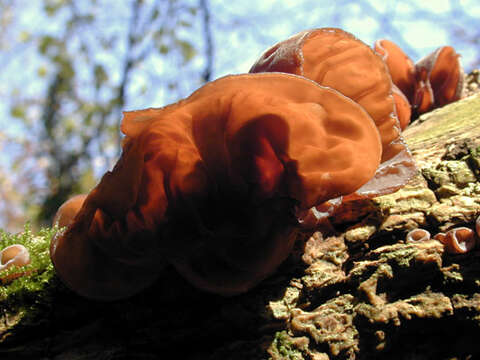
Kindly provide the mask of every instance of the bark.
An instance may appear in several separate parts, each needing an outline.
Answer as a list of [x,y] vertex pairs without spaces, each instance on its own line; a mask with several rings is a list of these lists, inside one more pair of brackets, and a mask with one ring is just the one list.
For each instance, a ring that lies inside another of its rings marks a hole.
[[407,232],[420,226],[433,234],[458,226],[473,227],[480,210],[480,115],[480,96],[474,96],[424,115],[405,131],[405,137],[418,163],[419,173],[409,184],[396,193],[371,200],[354,202],[344,206],[315,232],[302,234],[293,253],[274,275],[247,294],[228,298],[203,293],[193,288],[169,268],[154,286],[133,298],[113,303],[94,302],[78,297],[67,289],[52,275],[42,290],[20,298],[22,307],[10,300],[0,303],[0,358],[5,359],[157,359],[172,356],[181,359],[468,359],[480,356],[480,349],[475,340],[480,336],[480,248],[462,255],[449,254],[441,243],[435,240],[412,243],[404,242]]

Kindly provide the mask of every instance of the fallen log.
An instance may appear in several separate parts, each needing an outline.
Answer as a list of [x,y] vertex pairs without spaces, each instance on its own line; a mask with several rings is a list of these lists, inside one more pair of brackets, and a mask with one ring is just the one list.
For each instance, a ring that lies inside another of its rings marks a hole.
[[[405,242],[406,233],[417,228],[427,229],[432,235],[460,226],[474,228],[480,209],[480,96],[476,95],[423,115],[403,133],[420,169],[417,176],[398,192],[370,200],[360,200],[346,204],[315,231],[303,234],[294,252],[275,274],[248,293],[228,298],[205,293],[191,287],[170,267],[151,288],[127,300],[112,302],[95,302],[77,296],[60,282],[46,259],[49,240],[55,230],[48,230],[37,236],[26,230],[21,240],[34,248],[31,267],[21,270],[27,275],[2,284],[0,288],[0,358],[5,359],[155,359],[173,355],[183,359],[395,359],[471,358],[480,355],[480,349],[475,340],[480,334],[480,246],[466,254],[450,254],[438,240]],[[5,245],[19,239],[4,234],[0,244]]]

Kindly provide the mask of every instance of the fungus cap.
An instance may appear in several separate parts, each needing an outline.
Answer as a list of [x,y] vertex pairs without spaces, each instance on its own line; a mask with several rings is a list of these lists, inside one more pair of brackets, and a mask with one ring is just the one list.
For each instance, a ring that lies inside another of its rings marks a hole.
[[12,245],[8,246],[0,251],[0,271],[7,269],[12,266],[24,266],[30,264],[30,256],[28,251],[23,245],[17,244]]
[[409,125],[411,118],[412,112],[410,103],[407,98],[403,93],[403,92],[398,89],[398,87],[393,84],[392,89],[392,93],[394,98],[396,111],[399,122],[400,128],[402,131]]
[[356,190],[373,176],[379,164],[382,150],[378,130],[367,112],[352,100],[332,89],[322,87],[310,80],[289,74],[272,73],[228,76],[205,85],[186,99],[167,107],[125,113],[122,129],[126,136],[122,155],[112,171],[104,175],[100,182],[88,195],[73,222],[52,241],[51,257],[59,275],[71,288],[83,295],[99,299],[112,299],[132,295],[153,282],[167,261],[171,263],[194,285],[205,290],[227,295],[244,292],[272,273],[291,251],[297,227],[294,208],[305,209]]
[[430,232],[424,229],[417,228],[412,230],[407,233],[406,238],[406,242],[409,243],[421,242],[430,240],[431,236]]
[[415,114],[418,115],[458,100],[463,97],[464,83],[464,76],[463,69],[459,60],[460,55],[456,53],[452,47],[448,46],[441,47],[413,64],[412,60],[392,41],[382,39],[375,42],[374,47],[375,51],[382,56],[389,70],[391,76],[394,83],[405,96],[408,100]]
[[440,237],[440,241],[443,242],[447,251],[452,254],[462,254],[467,252],[471,250],[475,247],[476,243],[476,238],[475,233],[472,229],[465,227],[458,227],[447,231],[444,237]]
[[[443,46],[418,61],[415,65],[416,73],[423,73],[428,87],[427,91],[431,91],[432,105],[430,108],[424,108],[421,110],[430,110],[433,108],[440,107],[452,102],[459,100],[463,96],[464,82],[464,74],[463,69],[459,60],[460,57],[451,46]],[[424,90],[419,87],[416,92]]]
[[415,91],[415,65],[408,55],[406,55],[400,47],[390,40],[381,39],[374,42],[374,49],[382,58],[386,64],[393,82],[398,88],[408,99],[412,99]]
[[345,201],[387,194],[396,191],[408,181],[417,171],[412,157],[400,133],[400,128],[395,109],[395,102],[392,92],[392,81],[387,67],[380,56],[368,46],[349,33],[337,28],[321,28],[301,32],[283,41],[276,44],[263,53],[250,70],[251,73],[283,71],[304,76],[320,84],[337,90],[359,104],[367,111],[374,121],[379,131],[382,143],[382,162],[375,176],[364,186],[343,199]]
[[79,194],[69,199],[60,206],[56,213],[52,222],[54,226],[56,224],[60,228],[64,227],[71,223],[83,204],[84,200],[85,200],[86,196],[85,194]]

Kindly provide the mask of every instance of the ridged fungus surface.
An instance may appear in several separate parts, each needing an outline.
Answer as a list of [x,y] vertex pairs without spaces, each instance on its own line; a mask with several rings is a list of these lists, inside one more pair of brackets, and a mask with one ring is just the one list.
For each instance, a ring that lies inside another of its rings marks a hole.
[[382,142],[377,127],[367,111],[355,101],[330,88],[323,87],[310,80],[290,74],[271,73],[228,76],[205,85],[186,99],[167,107],[126,112],[121,126],[125,137],[122,156],[111,172],[106,173],[96,187],[87,195],[72,222],[52,240],[51,257],[59,276],[75,291],[87,297],[107,300],[129,296],[143,289],[155,280],[166,263],[173,264],[186,279],[199,288],[224,295],[233,295],[247,291],[275,270],[291,251],[299,224],[294,211],[307,209],[338,197],[353,193],[373,177],[382,159]]
[[[373,119],[379,131],[382,143],[382,161],[374,177],[361,188],[345,197],[343,201],[354,200],[360,198],[369,198],[394,192],[404,185],[416,172],[415,163],[401,135],[400,125],[398,121],[392,82],[388,69],[382,58],[367,45],[349,33],[337,28],[321,28],[304,31],[274,45],[263,53],[250,70],[251,73],[274,72],[286,72],[306,77],[320,84],[337,90],[362,106]],[[312,210],[304,218],[312,218]],[[410,109],[402,107],[402,114]]]
[[375,41],[374,46],[375,51],[382,56],[387,65],[393,81],[408,100],[412,108],[412,112],[418,115],[458,100],[463,96],[464,75],[462,67],[459,60],[460,55],[450,46],[439,47],[433,52],[418,61],[414,64],[412,60],[404,53],[400,47],[391,41],[384,39]]

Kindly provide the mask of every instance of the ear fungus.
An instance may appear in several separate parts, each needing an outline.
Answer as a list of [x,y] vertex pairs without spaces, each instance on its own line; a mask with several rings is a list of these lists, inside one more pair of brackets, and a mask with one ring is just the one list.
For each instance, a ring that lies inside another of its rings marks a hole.
[[415,229],[406,234],[406,242],[408,243],[426,241],[430,240],[431,237],[430,232],[424,229]]
[[201,289],[224,295],[233,295],[247,291],[273,272],[292,250],[298,227],[294,213],[296,209],[304,210],[357,190],[373,176],[381,160],[382,148],[380,136],[374,122],[360,105],[336,91],[295,75],[273,73],[228,76],[209,83],[178,103],[159,109],[150,109],[125,113],[121,129],[126,134],[122,156],[111,172],[104,175],[100,182],[87,196],[72,222],[52,240],[51,258],[60,277],[75,291],[90,298],[109,300],[132,295],[155,281],[166,262],[172,264],[191,283]]
[[458,55],[452,47],[448,46],[440,47],[430,54],[421,59],[414,65],[411,59],[395,44],[388,40],[383,39],[375,42],[374,47],[375,51],[383,58],[388,67],[391,76],[394,83],[405,96],[411,105],[413,112],[418,115],[458,100],[463,97],[464,79],[464,74]]
[[458,227],[450,230],[446,233],[444,237],[440,237],[440,241],[442,241],[447,251],[452,254],[460,254],[465,253],[471,250],[475,247],[476,242],[476,238],[475,233],[472,229],[465,227]]
[[451,46],[445,46],[439,48],[427,56],[423,58],[416,63],[415,68],[417,73],[425,73],[428,80],[434,101],[435,107],[440,107],[458,100],[462,97],[464,84],[464,73],[459,58],[460,57]]
[[435,234],[435,236],[433,236],[433,239],[440,241],[441,243],[445,243],[445,238],[446,234],[442,232]]
[[408,100],[404,94],[399,90],[397,86],[393,85],[392,88],[392,93],[394,98],[396,110],[399,121],[400,128],[403,130],[409,125],[411,118],[412,113],[410,104]]
[[30,256],[28,251],[23,245],[17,244],[7,246],[7,247],[0,251],[0,271],[7,269],[12,266],[17,266],[19,267],[27,265],[30,263]]
[[64,203],[60,206],[55,215],[53,221],[53,225],[57,225],[60,229],[61,228],[70,224],[82,206],[85,200],[86,196],[85,194],[80,194],[82,195],[77,195],[71,198]]
[[403,51],[400,47],[393,42],[385,39],[379,39],[374,44],[374,49],[382,58],[386,64],[393,82],[397,87],[405,96],[408,99],[412,99],[415,91],[415,66],[413,62]]
[[[404,185],[416,172],[415,163],[400,133],[400,125],[397,118],[397,111],[400,111],[403,123],[410,112],[408,102],[399,94],[393,95],[392,82],[388,69],[383,60],[368,46],[349,33],[337,28],[323,28],[304,31],[274,45],[263,53],[250,70],[251,73],[270,72],[288,72],[306,77],[323,86],[333,88],[360,104],[374,120],[382,140],[382,160],[373,178],[358,190],[343,197],[343,202],[364,198],[369,198],[394,192]],[[305,220],[305,224],[314,224],[313,219],[322,220],[318,216],[324,216],[325,212],[312,209],[306,214],[300,214]]]

